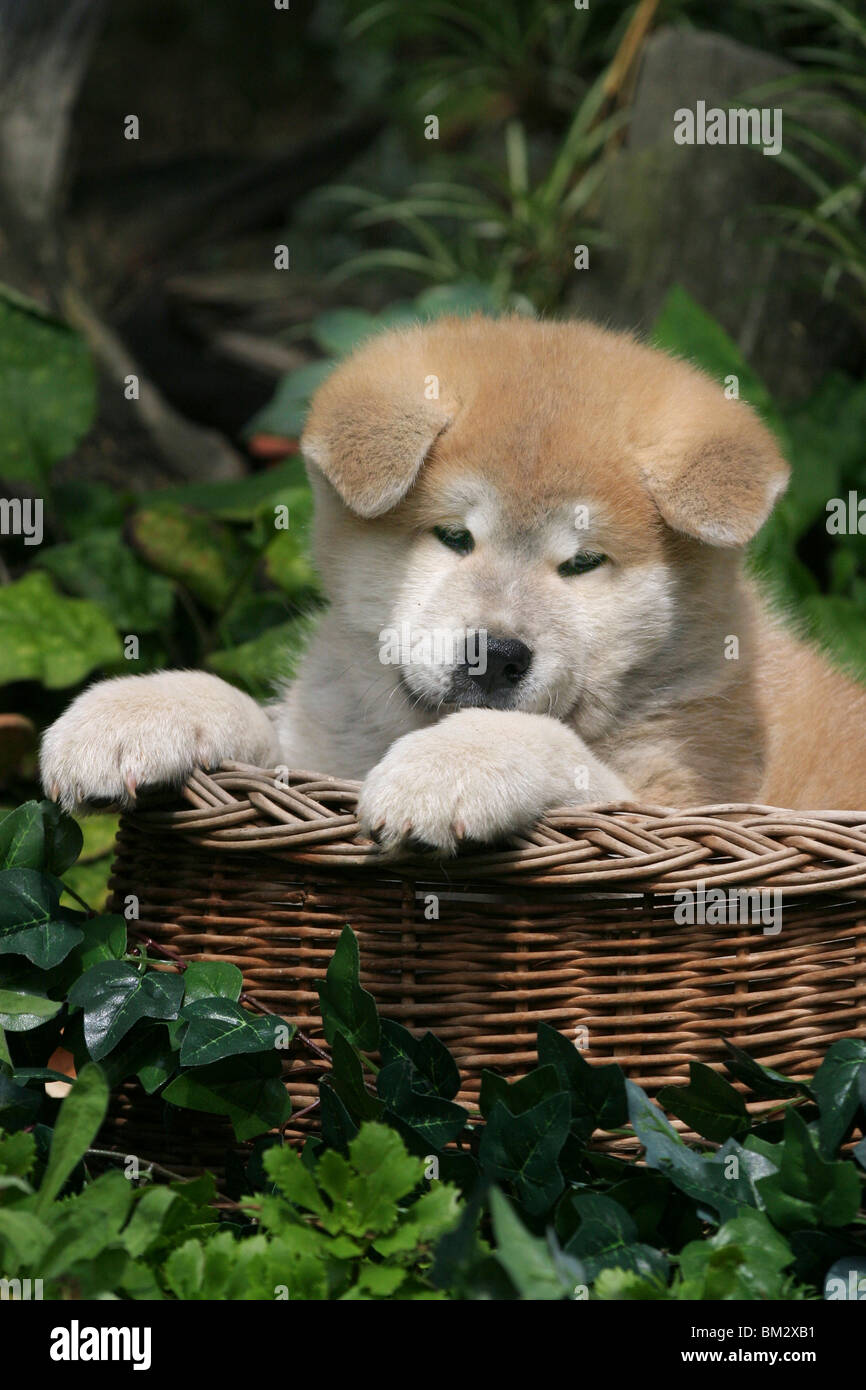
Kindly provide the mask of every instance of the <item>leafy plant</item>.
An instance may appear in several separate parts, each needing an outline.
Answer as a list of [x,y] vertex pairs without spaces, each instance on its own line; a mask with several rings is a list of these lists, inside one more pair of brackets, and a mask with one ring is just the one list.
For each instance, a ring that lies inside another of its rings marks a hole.
[[[43,1279],[46,1297],[391,1299],[797,1299],[814,1296],[840,1270],[866,1264],[864,1181],[866,1130],[866,1043],[856,1038],[833,1043],[812,1082],[795,1081],[730,1046],[726,1076],[695,1064],[687,1085],[666,1087],[656,1104],[614,1064],[593,1067],[568,1039],[542,1023],[537,1034],[538,1066],[515,1083],[485,1069],[477,1109],[460,1104],[458,1066],[442,1041],[382,1017],[361,982],[357,941],[347,925],[320,984],[322,1036],[304,1039],[242,992],[241,974],[229,963],[190,961],[146,949],[132,921],[62,908],[60,885],[82,843],[78,828],[50,803],[26,805],[0,822],[0,960],[0,1125],[0,1266],[8,1278]],[[225,1116],[248,1147],[246,1164],[228,1163],[229,1190],[216,1210],[211,1178],[146,1186],[155,1155],[111,1154],[98,1145],[110,1092],[133,1078],[170,1116],[185,1108]],[[319,1088],[320,1133],[297,1150],[281,1068],[288,1045],[313,1048],[330,1063]],[[46,1093],[46,1083],[67,1079],[51,1067],[58,1044],[73,1054],[77,1078],[62,1104]],[[597,1132],[637,1137],[646,1166],[595,1149]],[[686,1144],[664,1112],[683,1118],[704,1139]],[[772,1103],[757,1119],[746,1110],[743,1093]]]

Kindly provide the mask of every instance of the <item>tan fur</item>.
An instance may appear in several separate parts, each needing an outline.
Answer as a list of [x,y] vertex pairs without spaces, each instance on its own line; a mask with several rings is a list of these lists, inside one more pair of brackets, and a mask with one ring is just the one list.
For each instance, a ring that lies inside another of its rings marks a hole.
[[[761,528],[788,477],[774,438],[747,407],[689,365],[592,325],[478,318],[437,322],[376,338],[338,368],[316,395],[303,441],[316,499],[315,551],[331,603],[294,684],[268,712],[275,753],[283,762],[365,779],[360,802],[361,821],[393,852],[412,837],[451,852],[462,836],[486,842],[519,827],[556,802],[634,799],[669,805],[759,801],[800,808],[858,808],[866,802],[866,694],[776,620],[743,572],[743,545]],[[122,800],[128,747],[151,780],[179,780],[202,754],[196,693],[181,672],[151,677],[170,736],[154,751],[152,725],[116,684],[86,692],[48,733],[42,775],[70,806],[107,794]],[[414,635],[451,626],[524,642],[533,659],[508,708],[465,708],[453,696],[454,666],[443,658],[419,658],[399,668],[380,662],[382,631],[403,624]],[[558,567],[579,549],[608,556],[606,564],[579,576],[562,577]],[[235,747],[268,747],[268,729],[247,710]],[[475,549],[458,556],[432,534],[443,525],[471,531]],[[224,719],[206,722],[228,729],[239,707],[226,698]],[[221,734],[212,756],[232,756],[232,739]],[[216,679],[208,676],[207,701],[219,701]]]

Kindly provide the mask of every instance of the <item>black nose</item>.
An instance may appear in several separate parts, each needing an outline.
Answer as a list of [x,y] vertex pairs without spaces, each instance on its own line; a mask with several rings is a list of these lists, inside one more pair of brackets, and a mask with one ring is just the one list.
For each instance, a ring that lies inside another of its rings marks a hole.
[[[487,695],[511,689],[519,683],[530,667],[533,654],[530,648],[520,640],[488,637],[486,644],[486,666],[483,660],[478,663],[478,667],[469,666],[468,674],[477,687]],[[480,655],[485,655],[482,647]]]

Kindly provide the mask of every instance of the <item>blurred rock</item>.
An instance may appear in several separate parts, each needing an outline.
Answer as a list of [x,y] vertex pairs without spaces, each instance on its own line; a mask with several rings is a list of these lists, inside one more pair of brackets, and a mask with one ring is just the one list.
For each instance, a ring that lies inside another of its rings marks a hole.
[[[673,28],[660,30],[647,44],[637,82],[627,142],[611,164],[602,224],[618,241],[618,249],[596,257],[591,270],[579,277],[568,308],[618,326],[648,331],[669,288],[677,282],[720,321],[774,393],[788,398],[806,395],[830,366],[856,371],[864,369],[864,345],[841,308],[822,298],[818,287],[803,280],[803,268],[771,240],[779,231],[779,222],[761,210],[770,204],[805,205],[804,186],[775,158],[756,149],[733,145],[676,145],[674,114],[679,108],[749,106],[786,108],[785,94],[750,96],[752,89],[790,75],[796,69],[777,58],[718,35]],[[840,124],[824,113],[825,127]],[[846,138],[863,140],[849,128]]]

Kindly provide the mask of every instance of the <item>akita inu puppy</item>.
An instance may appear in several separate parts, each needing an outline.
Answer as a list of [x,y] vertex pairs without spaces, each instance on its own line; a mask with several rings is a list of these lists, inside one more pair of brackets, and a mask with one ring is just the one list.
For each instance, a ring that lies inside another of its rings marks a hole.
[[413,843],[451,854],[463,838],[485,844],[526,826],[554,804],[634,800],[676,806],[751,800],[797,808],[856,808],[866,804],[866,693],[772,619],[743,572],[743,548],[768,517],[789,472],[773,437],[747,407],[690,365],[591,324],[477,318],[443,320],[374,338],[334,371],[315,396],[302,442],[316,499],[315,558],[330,602],[295,681],[269,709],[210,674],[179,671],[110,680],[88,689],[45,734],[41,765],[45,787],[69,809],[107,798],[125,805],[143,785],[179,783],[193,768],[232,760],[303,767],[361,780],[361,826],[391,855]]

